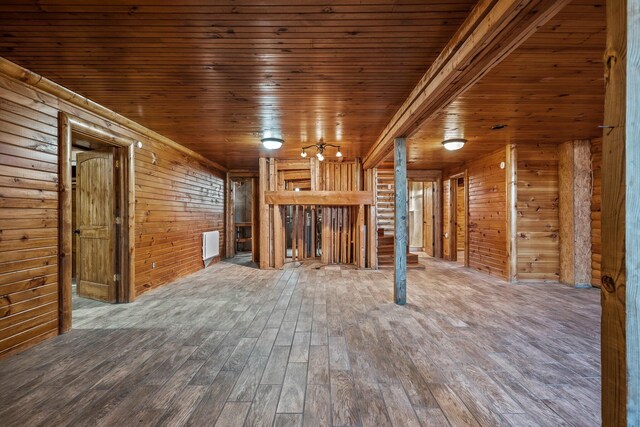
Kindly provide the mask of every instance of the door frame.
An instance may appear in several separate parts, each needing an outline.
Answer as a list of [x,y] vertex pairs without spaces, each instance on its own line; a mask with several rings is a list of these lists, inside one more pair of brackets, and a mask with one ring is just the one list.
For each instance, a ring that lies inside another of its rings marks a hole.
[[448,220],[449,236],[449,255],[450,261],[457,261],[457,187],[459,178],[463,178],[464,186],[464,215],[465,219],[464,234],[464,266],[469,267],[469,188],[468,171],[466,168],[463,172],[453,175],[448,178],[449,182],[449,216]]
[[140,142],[64,112],[58,114],[59,134],[58,156],[59,172],[59,224],[58,234],[59,241],[58,262],[59,320],[59,333],[65,333],[72,328],[72,256],[73,240],[72,217],[72,160],[71,160],[73,133],[79,133],[98,140],[106,144],[117,148],[115,158],[120,164],[117,177],[120,188],[121,224],[117,252],[119,281],[117,281],[117,303],[127,303],[135,300],[135,267],[134,263],[135,233],[135,148]]
[[[433,239],[434,246],[433,250],[435,258],[443,258],[443,185],[442,172],[433,170],[407,170],[407,183],[412,182],[433,183],[433,190],[432,194],[434,207],[433,212],[434,217],[433,221],[434,233]],[[423,200],[424,202],[424,193]]]

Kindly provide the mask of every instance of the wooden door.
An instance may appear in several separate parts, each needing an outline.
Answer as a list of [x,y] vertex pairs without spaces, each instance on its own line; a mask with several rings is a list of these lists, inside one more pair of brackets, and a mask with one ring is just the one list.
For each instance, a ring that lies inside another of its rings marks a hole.
[[114,172],[114,152],[111,148],[109,151],[95,151],[84,153],[78,153],[76,159],[76,214],[77,226],[76,231],[77,253],[76,274],[77,292],[80,296],[97,300],[114,303],[117,299],[116,284],[116,227],[115,202],[116,198]]

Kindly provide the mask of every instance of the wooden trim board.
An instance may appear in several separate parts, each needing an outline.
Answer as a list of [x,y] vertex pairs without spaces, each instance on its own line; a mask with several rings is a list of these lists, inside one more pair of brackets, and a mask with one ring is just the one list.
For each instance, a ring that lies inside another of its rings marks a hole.
[[273,191],[266,191],[264,197],[265,203],[271,205],[306,205],[329,206],[350,206],[369,205],[373,204],[373,193],[368,191]]

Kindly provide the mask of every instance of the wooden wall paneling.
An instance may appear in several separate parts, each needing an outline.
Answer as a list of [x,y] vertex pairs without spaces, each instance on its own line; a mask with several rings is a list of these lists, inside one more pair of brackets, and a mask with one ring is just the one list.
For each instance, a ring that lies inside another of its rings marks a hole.
[[[607,46],[604,57],[605,73],[605,107],[603,124],[610,127],[603,131],[601,231],[602,235],[602,285],[601,289],[602,301],[601,342],[602,365],[602,424],[608,426],[626,426],[627,379],[626,374],[625,285],[626,281],[625,260],[625,145],[626,105],[627,0],[606,1],[607,23]],[[637,144],[637,140],[630,143]]]
[[601,236],[601,210],[602,152],[602,138],[592,139],[591,148],[592,189],[591,208],[591,251],[592,255],[591,266],[591,282],[592,286],[601,287],[601,257],[602,253]]
[[[3,237],[0,251],[20,254],[21,261],[0,264],[0,294],[16,299],[12,294],[29,290],[39,296],[30,300],[30,310],[23,310],[24,304],[10,306],[0,314],[0,354],[4,355],[21,350],[59,332],[57,302],[60,297],[58,286],[58,235],[59,206],[58,187],[60,164],[58,160],[58,113],[62,112],[84,121],[88,130],[109,129],[102,137],[108,139],[111,132],[143,143],[143,148],[131,147],[126,155],[130,165],[123,179],[131,182],[130,194],[135,193],[136,207],[129,210],[122,221],[135,225],[135,232],[130,233],[129,242],[131,273],[135,280],[135,289],[130,290],[130,300],[147,290],[202,268],[201,251],[201,232],[217,229],[222,232],[221,251],[224,252],[224,180],[219,171],[212,168],[212,164],[194,153],[78,95],[0,58],[0,151],[5,155],[1,156],[0,190],[4,197],[0,227]],[[38,205],[17,212],[12,206],[25,206],[26,200],[39,200]],[[37,268],[27,266],[35,260],[46,263]],[[20,81],[6,75],[14,74]]]
[[466,164],[469,177],[469,267],[495,276],[507,278],[508,260],[507,253],[506,172],[500,165],[506,161],[506,149],[501,149],[491,154]]
[[518,281],[558,281],[560,272],[559,201],[558,146],[554,144],[519,144],[518,148],[517,171],[518,176],[517,197],[517,269]]
[[626,174],[626,266],[627,275],[626,290],[626,345],[628,393],[627,404],[627,425],[640,425],[640,232],[640,182],[637,172],[640,167],[640,151],[638,144],[640,137],[640,0],[628,0],[628,56],[626,114],[626,170],[634,172]]

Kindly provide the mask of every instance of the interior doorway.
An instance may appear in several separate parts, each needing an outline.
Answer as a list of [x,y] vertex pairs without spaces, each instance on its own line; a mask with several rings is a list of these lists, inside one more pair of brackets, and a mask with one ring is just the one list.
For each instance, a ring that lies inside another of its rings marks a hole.
[[469,198],[468,181],[467,172],[450,177],[449,182],[449,196],[450,200],[449,219],[449,259],[465,266],[469,265],[468,213],[468,202]]
[[74,132],[72,143],[72,226],[74,234],[72,252],[73,256],[72,287],[75,296],[114,304],[118,299],[118,292],[117,288],[119,255],[117,250],[121,236],[119,228],[121,221],[120,184],[116,148],[82,136]]
[[437,194],[436,187],[436,182],[409,181],[409,241],[410,251],[415,252],[422,252],[429,256],[436,256],[436,202],[435,198]]
[[108,303],[131,302],[135,297],[133,256],[135,199],[134,192],[134,148],[140,142],[120,135],[79,118],[59,113],[59,153],[60,176],[59,213],[60,217],[59,238],[59,329],[62,334],[71,328],[74,297]]

